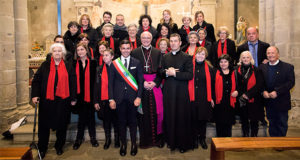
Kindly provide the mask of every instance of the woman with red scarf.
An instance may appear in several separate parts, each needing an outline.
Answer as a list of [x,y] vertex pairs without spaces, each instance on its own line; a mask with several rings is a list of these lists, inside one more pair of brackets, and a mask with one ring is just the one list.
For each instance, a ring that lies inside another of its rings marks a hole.
[[191,31],[188,36],[188,44],[185,45],[182,49],[182,51],[193,57],[196,53],[197,47],[199,47],[200,46],[198,42],[199,40],[199,36],[196,31]]
[[56,135],[57,139],[55,145],[57,155],[63,154],[63,150],[62,150],[66,140],[66,134],[67,126],[69,122],[70,118],[70,104],[75,105],[76,103],[75,99],[76,87],[76,77],[75,72],[71,64],[67,63],[64,59],[66,54],[66,50],[64,46],[58,43],[55,43],[50,47],[50,51],[52,55],[50,60],[43,62],[36,73],[32,82],[32,90],[31,94],[32,98],[32,101],[35,105],[39,100],[38,129],[38,147],[42,158],[44,158],[48,148],[48,144],[50,132],[50,128],[56,130]]
[[251,137],[257,137],[258,131],[258,122],[264,120],[264,108],[262,104],[261,94],[262,90],[263,81],[261,73],[254,65],[254,61],[252,55],[249,51],[245,51],[241,53],[239,62],[236,70],[237,76],[238,87],[239,93],[239,108],[238,108],[242,124],[243,137],[249,137],[249,130]]
[[109,47],[109,45],[107,41],[102,41],[104,40],[98,42],[98,50],[97,50],[99,57],[98,55],[97,62],[98,66],[102,66],[104,63],[103,59],[104,51],[108,49]]
[[178,32],[181,37],[182,42],[181,46],[185,46],[188,42],[188,35],[192,29],[190,25],[192,20],[192,18],[185,16],[182,18],[182,22],[183,24],[181,28],[180,28]]
[[112,110],[109,106],[108,87],[109,80],[108,80],[110,68],[114,55],[112,50],[111,49],[107,49],[103,51],[103,59],[104,63],[100,66],[97,67],[96,72],[96,77],[94,91],[94,106],[97,111],[99,119],[103,120],[103,125],[105,133],[105,143],[103,147],[105,150],[108,149],[111,143],[111,133],[112,125],[110,124],[113,124],[114,130],[115,144],[115,148],[121,147],[120,146],[118,127],[118,122],[116,110]]
[[158,43],[159,48],[162,54],[163,55],[169,52],[170,50],[170,44],[169,39],[165,38],[163,38],[159,40]]
[[219,57],[224,54],[228,54],[231,57],[233,64],[236,64],[236,59],[238,56],[236,55],[236,51],[235,42],[232,40],[228,38],[229,34],[229,31],[227,27],[225,26],[221,26],[218,31],[217,35],[219,38],[219,40],[215,43],[213,44],[212,49],[211,55],[212,57],[212,62],[214,66],[218,65],[217,62]]
[[158,43],[160,39],[164,38],[169,39],[170,37],[170,28],[168,24],[164,23],[163,23],[160,28],[160,30],[158,30],[158,33],[156,37],[154,37],[152,42],[152,46],[155,46],[155,48],[159,49],[159,47]]
[[[96,49],[91,46],[90,45],[90,39],[88,35],[89,34],[83,33],[81,33],[78,37],[78,41],[77,45],[79,43],[83,43],[88,46],[89,52],[92,59],[95,59],[97,56],[95,52]],[[76,53],[76,48],[75,51]],[[74,56],[75,58],[75,55]]]
[[234,111],[236,100],[237,95],[238,97],[238,92],[236,88],[237,84],[236,83],[236,77],[233,71],[232,66],[231,59],[229,55],[221,55],[218,61],[218,69],[215,76],[215,101],[214,116],[216,124],[216,129],[217,137],[231,137],[232,135],[232,126],[235,122]]
[[206,48],[208,53],[208,55],[207,60],[208,60],[212,63],[211,51],[212,47],[212,43],[210,41],[206,40],[207,33],[205,29],[201,28],[197,30],[197,32],[199,36],[199,42],[198,40],[199,45]]
[[113,30],[113,25],[108,23],[103,26],[101,31],[103,36],[101,38],[100,36],[100,41],[107,41],[109,46],[109,48],[113,50],[115,54],[115,58],[118,58],[120,56],[119,45],[119,41],[117,39],[113,38],[114,28]]
[[96,60],[91,59],[89,51],[87,46],[83,43],[79,43],[76,48],[75,57],[76,59],[73,64],[76,72],[77,96],[77,101],[78,105],[75,107],[78,107],[79,118],[77,128],[78,128],[76,140],[73,146],[73,149],[76,150],[78,149],[83,141],[84,135],[84,130],[87,125],[90,137],[90,141],[93,147],[98,147],[98,143],[96,139],[95,120],[95,110],[93,106],[93,92],[95,76],[97,63]]
[[139,26],[137,35],[140,37],[142,32],[147,31],[149,31],[152,35],[152,37],[156,37],[157,31],[152,25],[152,20],[150,16],[148,15],[141,15],[138,24],[139,22]]
[[203,149],[207,149],[206,138],[206,125],[208,121],[212,119],[214,103],[212,96],[212,94],[214,83],[214,72],[211,64],[205,59],[208,55],[207,50],[203,47],[198,47],[195,55],[193,59],[193,71],[194,75],[192,80],[190,80],[188,84],[189,94],[190,99],[192,107],[193,119],[194,147],[198,149],[198,141]]
[[129,34],[128,40],[130,41],[131,45],[131,50],[133,50],[141,46],[141,41],[139,37],[137,35],[137,25],[135,24],[131,24],[129,25],[128,26],[128,36]]

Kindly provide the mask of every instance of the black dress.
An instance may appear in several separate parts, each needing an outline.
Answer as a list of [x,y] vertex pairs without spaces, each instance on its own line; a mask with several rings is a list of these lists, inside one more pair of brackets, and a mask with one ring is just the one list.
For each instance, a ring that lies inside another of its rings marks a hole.
[[[36,73],[32,82],[32,88],[31,97],[40,97],[39,109],[38,122],[39,120],[38,127],[39,127],[38,134],[39,140],[38,144],[40,151],[46,151],[48,147],[49,136],[50,134],[50,129],[54,129],[57,130],[57,140],[55,144],[55,148],[59,148],[63,146],[66,140],[66,132],[67,126],[70,120],[70,104],[71,100],[75,100],[76,86],[76,75],[71,64],[65,63],[66,68],[69,76],[69,89],[70,97],[65,99],[61,99],[60,97],[54,96],[54,100],[50,100],[46,99],[47,87],[50,70],[50,61],[44,61]],[[55,82],[56,87],[58,80],[58,76],[56,71]]]

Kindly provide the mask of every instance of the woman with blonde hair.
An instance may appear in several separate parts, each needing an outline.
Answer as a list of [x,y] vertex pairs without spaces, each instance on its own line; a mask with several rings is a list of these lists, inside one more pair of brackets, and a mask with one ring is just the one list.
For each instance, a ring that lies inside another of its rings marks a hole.
[[[262,102],[262,97],[260,93],[262,92],[263,78],[261,72],[254,65],[254,60],[251,53],[249,51],[245,51],[241,53],[238,65],[235,71],[237,75],[238,90],[239,94],[238,103],[239,101],[238,109],[240,116],[242,125],[243,137],[257,137],[258,131],[258,123],[264,119],[264,108]],[[250,135],[249,133],[250,130]]]
[[192,18],[185,16],[182,19],[182,23],[183,23],[182,27],[179,29],[178,33],[180,34],[182,42],[182,45],[180,46],[185,46],[188,42],[188,36],[190,32],[191,30],[192,32],[192,29],[190,25],[191,25],[192,19]]
[[204,20],[204,15],[203,11],[197,11],[195,14],[195,20],[196,24],[193,28],[194,31],[196,31],[201,28],[205,29],[207,32],[206,40],[211,41],[209,42],[215,43],[216,40],[214,30],[214,26],[212,24],[208,23]]
[[102,41],[106,41],[108,43],[109,47],[109,48],[113,50],[115,54],[115,58],[118,58],[120,56],[119,45],[119,41],[115,38],[113,38],[114,31],[113,26],[113,25],[108,23],[106,24],[102,27],[102,31],[101,31],[103,36],[99,39]]
[[95,48],[96,48],[97,43],[98,39],[98,34],[96,30],[92,27],[91,20],[89,16],[90,15],[84,14],[80,17],[79,23],[80,27],[80,29],[79,27],[80,33],[84,33],[88,34],[88,36],[90,40],[90,47]]
[[176,23],[175,24],[171,16],[171,11],[167,9],[166,8],[163,12],[162,16],[163,14],[163,16],[160,21],[160,22],[157,26],[157,28],[158,34],[161,29],[159,28],[161,28],[163,23],[169,24],[168,25],[170,29],[170,34],[174,33],[178,33],[178,27]]

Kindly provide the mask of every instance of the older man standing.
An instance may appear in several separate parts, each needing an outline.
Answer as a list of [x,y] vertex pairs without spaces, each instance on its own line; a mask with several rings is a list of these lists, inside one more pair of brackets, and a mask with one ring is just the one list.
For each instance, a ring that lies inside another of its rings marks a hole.
[[239,59],[239,57],[242,52],[247,50],[251,52],[253,58],[255,63],[254,65],[257,67],[262,63],[267,63],[266,51],[267,49],[270,45],[267,43],[259,40],[259,33],[257,28],[251,27],[247,29],[247,40],[244,44],[240,45],[237,49],[237,59]]
[[291,98],[290,91],[293,87],[295,85],[295,81],[294,66],[279,60],[279,51],[277,47],[272,46],[267,49],[267,58],[269,62],[260,66],[260,68],[264,76],[265,82],[265,89],[263,93],[263,97],[265,98],[266,102],[266,108],[267,118],[269,122],[269,133],[271,137],[282,137],[286,136],[287,131],[288,127],[288,112],[291,108]]
[[113,37],[119,40],[120,41],[124,40],[127,36],[128,38],[128,33],[127,28],[125,24],[125,22],[124,15],[120,14],[119,13],[116,17],[116,24],[114,26],[114,32]]
[[132,51],[131,55],[142,63],[144,67],[143,71],[144,75],[144,86],[142,98],[142,104],[143,114],[139,114],[138,119],[139,123],[140,139],[140,148],[147,148],[156,145],[163,148],[163,139],[162,135],[163,131],[162,129],[163,113],[163,107],[162,92],[160,87],[161,79],[159,72],[161,65],[161,61],[162,55],[159,50],[151,46],[152,36],[150,32],[146,31],[141,34],[141,40],[142,46],[137,48]]

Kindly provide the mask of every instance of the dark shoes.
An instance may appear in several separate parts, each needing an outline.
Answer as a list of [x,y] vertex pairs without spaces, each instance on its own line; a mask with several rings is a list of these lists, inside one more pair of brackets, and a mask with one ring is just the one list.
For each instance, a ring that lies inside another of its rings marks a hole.
[[204,139],[200,139],[199,144],[200,142],[200,144],[203,149],[207,149],[208,147],[206,143],[205,138]]
[[109,139],[108,137],[105,141],[105,143],[103,147],[106,151],[110,146],[111,142],[111,141],[110,137]]
[[99,145],[99,144],[95,138],[91,138],[91,140],[90,141],[93,147],[98,147]]
[[120,148],[120,154],[121,156],[125,156],[127,151],[127,146],[123,144],[122,144]]
[[115,133],[114,146],[115,148],[119,148],[120,147],[120,143],[119,136]]
[[41,160],[42,158],[43,160],[46,154],[46,151],[40,151]]
[[62,148],[57,148],[56,151],[57,156],[58,155],[62,155],[63,153],[63,152]]
[[135,156],[136,155],[138,151],[137,146],[136,144],[132,144],[131,147],[131,152],[130,152],[132,156]]
[[81,147],[82,141],[83,140],[79,140],[77,139],[74,144],[73,146],[73,150],[75,150],[79,149],[80,145]]

